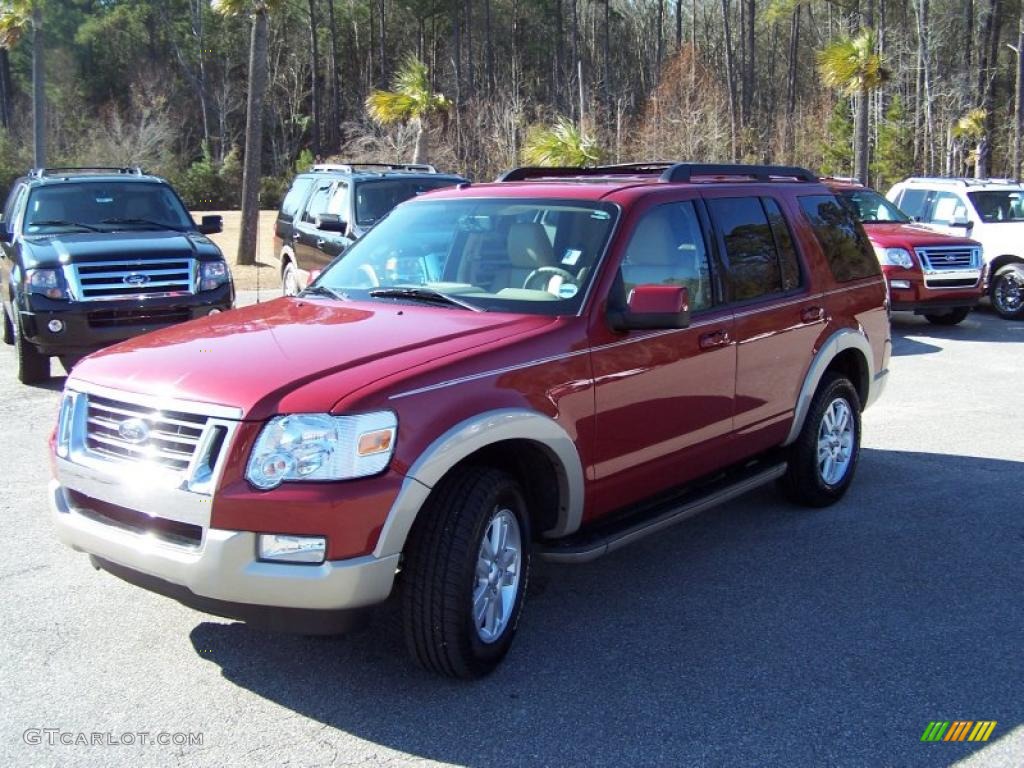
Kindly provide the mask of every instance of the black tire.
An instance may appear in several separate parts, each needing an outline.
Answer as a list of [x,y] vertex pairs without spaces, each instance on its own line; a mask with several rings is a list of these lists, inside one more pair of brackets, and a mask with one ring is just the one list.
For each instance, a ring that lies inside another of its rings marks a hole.
[[1017,264],[1010,264],[999,269],[990,281],[990,296],[993,307],[998,314],[1005,319],[1024,319],[1024,266]]
[[[399,589],[405,639],[410,654],[424,668],[441,675],[460,678],[478,678],[491,672],[504,657],[512,644],[522,609],[528,583],[530,560],[530,527],[524,495],[515,480],[505,472],[487,467],[456,468],[439,483],[420,512],[406,545]],[[483,538],[492,520],[507,510],[513,514],[519,527],[521,556],[517,573],[518,583],[508,620],[501,632],[487,643],[482,638],[473,611],[474,590],[480,589],[477,579],[477,564]]]
[[971,307],[958,307],[945,314],[925,314],[924,316],[929,323],[942,326],[951,326],[956,325],[963,321],[971,312]]
[[25,339],[20,327],[15,335],[15,342],[18,366],[18,378],[21,383],[29,385],[42,383],[50,377],[50,361],[48,356],[39,352],[35,345]]
[[298,271],[293,261],[289,259],[286,260],[282,269],[282,291],[285,296],[296,296],[300,291]]
[[[779,479],[779,487],[790,500],[798,504],[813,507],[823,507],[833,504],[843,497],[852,482],[859,457],[861,422],[860,417],[861,403],[853,384],[844,376],[834,373],[826,373],[811,403],[804,425],[796,441],[790,446],[787,472]],[[848,462],[842,475],[830,481],[823,476],[819,463],[819,433],[829,410],[836,401],[843,401],[848,406],[853,424],[853,433]]]
[[2,332],[2,339],[4,344],[9,345],[15,345],[15,335],[12,322],[4,306],[0,305],[0,314],[2,314],[3,327]]

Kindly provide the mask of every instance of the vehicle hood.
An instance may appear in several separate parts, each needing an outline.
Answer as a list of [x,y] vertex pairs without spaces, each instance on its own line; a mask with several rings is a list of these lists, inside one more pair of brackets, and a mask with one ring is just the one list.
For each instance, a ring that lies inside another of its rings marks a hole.
[[915,247],[938,246],[977,245],[977,242],[969,238],[952,236],[936,232],[916,223],[897,223],[871,223],[863,225],[866,232],[873,245],[881,247]]
[[28,236],[23,240],[24,248],[39,267],[107,260],[130,257],[134,259],[161,258],[190,255],[199,258],[220,258],[221,254],[216,245],[205,236],[194,233],[182,233],[167,231],[121,231],[98,233],[66,233],[51,235]]
[[550,325],[555,319],[550,317],[462,310],[386,302],[339,302],[309,298],[284,298],[204,318],[131,339],[87,357],[77,365],[67,381],[70,387],[81,381],[121,391],[240,407],[245,419],[262,419],[281,411],[281,400],[299,388],[329,376],[333,377],[328,401],[310,403],[307,398],[299,410],[328,412],[336,402],[371,383],[438,358]]

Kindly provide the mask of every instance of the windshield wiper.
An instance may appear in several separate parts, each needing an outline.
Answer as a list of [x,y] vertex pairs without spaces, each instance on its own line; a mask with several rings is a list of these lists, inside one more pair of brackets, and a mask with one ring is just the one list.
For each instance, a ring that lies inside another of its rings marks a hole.
[[388,288],[378,288],[370,290],[368,295],[375,298],[400,298],[417,299],[433,303],[441,303],[456,306],[476,312],[485,312],[485,309],[453,296],[428,288],[402,287],[392,287]]
[[100,224],[112,224],[143,225],[180,232],[185,231],[181,228],[165,222],[160,222],[143,218],[120,218],[114,217],[101,220]]
[[61,219],[46,219],[33,221],[28,226],[32,227],[41,226],[72,226],[94,232],[99,232],[103,231],[94,226],[78,222]]
[[298,295],[299,297],[320,295],[329,297],[341,301],[348,301],[348,295],[324,285],[313,285],[301,291]]

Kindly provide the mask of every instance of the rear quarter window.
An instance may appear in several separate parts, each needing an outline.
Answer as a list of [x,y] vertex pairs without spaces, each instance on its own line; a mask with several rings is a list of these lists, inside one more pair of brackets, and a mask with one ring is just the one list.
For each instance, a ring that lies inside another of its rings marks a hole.
[[313,182],[311,178],[296,178],[287,194],[282,202],[280,211],[281,215],[292,219],[298,213]]
[[799,197],[800,206],[810,223],[835,279],[840,283],[880,275],[880,268],[868,238],[849,210],[839,202],[834,195],[813,195]]

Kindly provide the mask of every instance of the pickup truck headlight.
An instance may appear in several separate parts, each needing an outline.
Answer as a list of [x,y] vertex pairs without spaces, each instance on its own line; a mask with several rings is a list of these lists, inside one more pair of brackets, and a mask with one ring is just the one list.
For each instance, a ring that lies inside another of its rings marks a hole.
[[205,291],[212,290],[225,283],[228,282],[230,274],[227,265],[225,261],[213,261],[209,262],[202,262],[200,268],[200,280],[199,291]]
[[25,281],[28,292],[46,296],[52,299],[63,299],[67,296],[60,270],[56,269],[30,269],[25,272]]
[[887,248],[875,247],[874,249],[880,264],[884,265],[897,266],[909,269],[913,267],[914,263],[912,256],[906,249],[900,248]]
[[263,428],[250,456],[245,477],[256,488],[267,490],[277,487],[284,481],[325,481],[351,479],[376,474],[384,470],[392,457],[397,428],[397,420],[393,412],[384,411],[360,415],[338,416],[327,414],[296,414],[274,417]]

